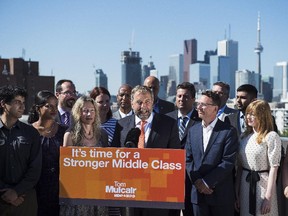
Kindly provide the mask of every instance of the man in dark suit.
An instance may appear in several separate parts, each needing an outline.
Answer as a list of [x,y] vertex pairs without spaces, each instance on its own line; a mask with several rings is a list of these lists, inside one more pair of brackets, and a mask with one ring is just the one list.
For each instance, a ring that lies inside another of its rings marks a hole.
[[[236,104],[235,104],[238,110],[238,112],[232,114],[226,117],[225,121],[229,122],[232,126],[236,128],[239,137],[243,131],[244,133],[246,127],[245,122],[245,111],[249,104],[257,99],[258,91],[256,87],[252,85],[248,84],[243,84],[237,88],[236,99]],[[275,118],[273,116],[274,131],[277,132],[279,131],[275,122]]]
[[58,122],[65,125],[70,126],[71,120],[70,114],[73,106],[76,101],[77,97],[77,92],[74,83],[70,80],[64,79],[57,81],[56,88],[56,94],[55,94],[58,100],[58,114],[56,120]]
[[175,110],[175,106],[173,103],[163,100],[159,98],[158,97],[159,90],[160,86],[159,81],[156,77],[152,76],[148,76],[144,81],[144,83],[143,85],[148,87],[149,88],[150,88],[153,93],[154,97],[154,100],[153,111],[157,113],[164,114],[168,113],[174,110]]
[[[141,86],[137,85],[132,91],[131,101],[134,114],[125,118],[119,120],[117,124],[115,132],[113,146],[125,146],[125,142],[128,132],[133,128],[137,127],[143,129],[144,136],[143,139],[144,143],[141,143],[142,138],[139,138],[139,143],[134,143],[140,148],[163,148],[180,149],[180,142],[177,131],[177,122],[173,119],[167,116],[159,114],[153,112],[153,95],[150,89],[145,86]],[[138,216],[154,216],[164,216],[169,214],[169,209],[155,209],[135,208],[129,210],[130,215]]]
[[[193,84],[188,82],[184,82],[177,86],[176,97],[176,104],[177,110],[176,110],[167,114],[165,114],[171,117],[178,121],[178,130],[179,136],[181,143],[181,148],[184,149],[186,141],[189,128],[201,120],[198,116],[198,112],[194,107],[196,90]],[[182,210],[183,216],[193,216],[193,212],[191,200],[191,195],[192,183],[186,171],[185,188],[185,209]],[[180,215],[180,211],[174,209],[175,215]],[[175,212],[178,211],[178,213]]]
[[230,91],[230,87],[229,84],[226,83],[221,81],[218,81],[214,83],[212,89],[213,92],[219,95],[221,103],[220,107],[218,111],[217,116],[220,120],[224,121],[226,117],[227,116],[229,115],[237,112],[237,110],[231,108],[226,105],[227,101],[229,98]]
[[118,119],[119,119],[132,115],[133,113],[131,105],[131,94],[132,88],[131,86],[127,84],[122,84],[118,90],[117,97],[117,101],[119,108],[118,110],[113,113],[113,118]]
[[235,199],[233,177],[233,172],[232,172],[236,158],[236,152],[238,148],[238,139],[236,130],[228,124],[219,120],[216,116],[221,102],[218,94],[214,93],[211,91],[204,91],[197,104],[197,108],[199,116],[202,120],[202,123],[196,124],[189,129],[186,145],[186,156],[187,170],[193,184],[192,186],[191,199],[193,206],[193,211],[195,216],[200,216],[221,215],[230,216],[234,215],[234,203]]

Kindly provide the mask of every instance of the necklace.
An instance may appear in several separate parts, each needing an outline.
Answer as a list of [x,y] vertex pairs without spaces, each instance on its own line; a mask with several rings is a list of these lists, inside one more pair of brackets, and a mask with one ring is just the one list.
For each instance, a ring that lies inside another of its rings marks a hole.
[[90,136],[91,133],[92,135],[91,137],[86,136],[86,135],[85,131],[83,134],[85,139],[90,140],[94,139],[94,137],[93,133],[90,132],[92,131],[89,131],[88,134]]

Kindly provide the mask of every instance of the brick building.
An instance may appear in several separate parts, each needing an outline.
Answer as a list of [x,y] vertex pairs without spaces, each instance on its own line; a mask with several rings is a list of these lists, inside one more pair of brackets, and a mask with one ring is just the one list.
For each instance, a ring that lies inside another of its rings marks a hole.
[[35,95],[38,91],[43,90],[48,90],[54,93],[55,80],[55,76],[39,76],[39,62],[29,60],[28,62],[21,58],[17,58],[5,59],[0,58],[0,86],[11,84],[10,85],[18,86],[26,89],[28,96],[26,100],[25,107],[25,114],[27,114],[30,108],[34,102]]

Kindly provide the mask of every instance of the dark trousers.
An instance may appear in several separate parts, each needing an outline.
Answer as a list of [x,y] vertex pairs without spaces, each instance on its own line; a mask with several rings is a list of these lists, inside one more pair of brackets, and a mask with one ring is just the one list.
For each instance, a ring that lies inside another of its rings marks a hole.
[[16,206],[9,204],[4,201],[0,198],[0,216],[36,216],[37,214],[37,202],[36,193],[34,189],[30,191],[26,193],[25,192],[24,202],[20,205],[16,207]]
[[234,207],[233,205],[229,205],[213,206],[206,204],[193,204],[193,210],[194,216],[229,216],[233,216],[234,214]]

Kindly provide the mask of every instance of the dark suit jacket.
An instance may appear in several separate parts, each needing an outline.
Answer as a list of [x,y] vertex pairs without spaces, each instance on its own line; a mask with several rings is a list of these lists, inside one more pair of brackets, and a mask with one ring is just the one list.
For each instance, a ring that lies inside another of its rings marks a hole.
[[[148,139],[146,148],[167,148],[180,149],[180,142],[178,134],[177,123],[175,120],[165,115],[154,113],[154,116],[152,122],[151,130]],[[135,128],[135,114],[118,120],[115,131],[114,140],[112,145],[116,147],[124,147],[125,141],[127,134],[130,129]],[[129,208],[129,215],[134,216],[171,216],[171,210],[167,209],[160,209],[138,208]]]
[[[177,131],[177,122],[173,119],[167,116],[160,114],[155,113],[152,122],[151,131],[149,135],[146,148],[167,148],[180,149],[180,142]],[[125,143],[126,136],[130,129],[135,128],[135,114],[118,120],[116,127],[114,137],[113,146],[124,147]]]
[[[186,141],[189,128],[195,124],[196,123],[200,121],[203,121],[199,118],[197,110],[193,109],[192,113],[190,117],[190,119],[184,133],[183,137],[181,141],[181,148],[184,149]],[[168,116],[176,120],[178,125],[178,110],[175,110],[171,112],[166,114]],[[179,130],[178,130],[177,131],[179,135]],[[179,126],[178,128],[179,129]]]
[[203,146],[203,128],[201,123],[196,124],[189,129],[186,145],[186,162],[187,166],[186,168],[193,183],[199,178],[204,180],[208,186],[214,190],[211,195],[207,195],[199,193],[194,185],[192,187],[191,198],[191,202],[195,204],[204,203],[211,205],[234,205],[234,200],[235,198],[234,193],[233,174],[232,170],[233,170],[236,158],[236,154],[239,144],[236,129],[218,119],[216,124],[213,130],[205,152]]
[[160,115],[161,114],[165,114],[171,112],[175,110],[175,105],[173,103],[163,100],[159,98],[158,101],[158,106]]

